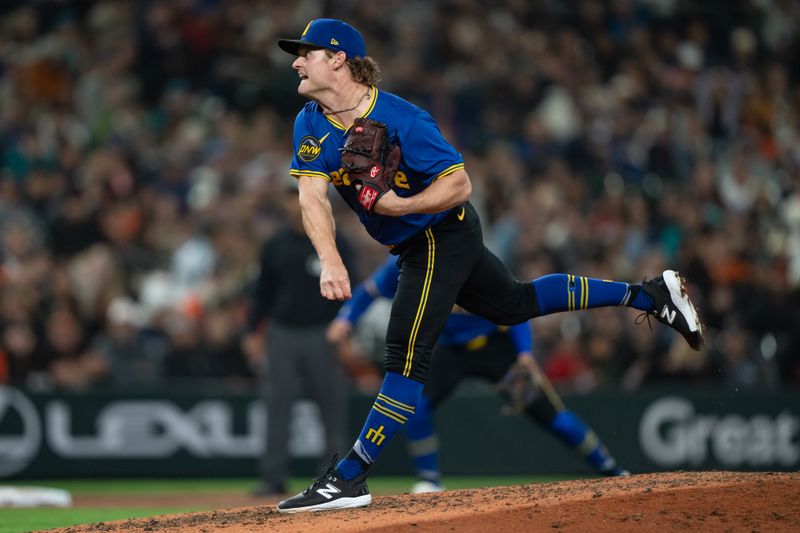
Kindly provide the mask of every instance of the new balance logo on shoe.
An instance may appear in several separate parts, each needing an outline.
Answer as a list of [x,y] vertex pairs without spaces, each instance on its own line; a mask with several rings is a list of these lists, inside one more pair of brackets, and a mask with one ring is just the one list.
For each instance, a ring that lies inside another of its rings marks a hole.
[[670,311],[667,305],[664,305],[661,314],[661,318],[666,320],[671,326],[675,319],[677,311],[675,310]]
[[335,467],[338,461],[338,456],[334,455],[326,472],[318,478],[306,489],[300,493],[279,503],[277,507],[278,511],[284,513],[295,513],[300,512],[352,508],[368,506],[372,500],[366,482],[366,475],[364,474],[352,480],[341,479]]
[[317,489],[316,492],[320,495],[330,500],[335,494],[342,492],[336,487],[329,482],[326,487]]

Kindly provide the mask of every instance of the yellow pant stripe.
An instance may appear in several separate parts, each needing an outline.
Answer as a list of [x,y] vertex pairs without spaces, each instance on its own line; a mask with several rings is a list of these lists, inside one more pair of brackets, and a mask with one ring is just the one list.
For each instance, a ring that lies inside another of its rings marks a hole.
[[382,394],[378,394],[378,398],[384,402],[396,408],[412,413],[416,412],[414,407],[403,403],[386,396]]
[[424,281],[423,288],[416,316],[413,323],[408,346],[406,360],[404,370],[402,376],[409,377],[411,369],[416,338],[423,317],[427,302],[430,286],[432,280],[435,257],[435,243],[432,231],[429,227],[425,232],[428,242],[428,257],[426,273]]
[[585,277],[581,277],[582,294],[581,295],[581,303],[582,309],[588,309],[588,278]]
[[568,284],[567,288],[568,292],[568,310],[571,311],[575,309],[575,305],[574,290],[570,290],[574,288],[574,275],[568,275]]
[[382,412],[390,414],[400,419],[404,422],[408,420],[408,416],[396,411],[389,406],[382,404],[377,399],[373,406],[377,408]]
[[572,283],[571,285],[573,289],[571,293],[572,303],[572,310],[574,310],[578,309],[576,302],[576,288],[577,290],[576,283],[578,281],[574,275],[572,277]]
[[579,276],[581,288],[580,309],[585,309],[584,305],[585,289],[585,278],[581,276]]
[[373,405],[373,409],[386,416],[394,420],[403,424],[408,420],[408,418],[398,414],[376,403]]
[[567,274],[567,293],[568,301],[567,299],[568,309],[566,310],[570,311],[571,309],[571,294],[570,289],[571,279],[571,275]]

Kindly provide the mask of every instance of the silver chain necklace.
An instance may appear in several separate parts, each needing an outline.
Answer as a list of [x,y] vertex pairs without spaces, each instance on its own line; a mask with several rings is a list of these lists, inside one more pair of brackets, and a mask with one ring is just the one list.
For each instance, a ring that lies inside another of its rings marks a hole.
[[323,112],[324,115],[334,115],[354,110],[361,104],[363,100],[369,96],[370,92],[369,90],[365,92],[355,105],[349,108],[335,111]]

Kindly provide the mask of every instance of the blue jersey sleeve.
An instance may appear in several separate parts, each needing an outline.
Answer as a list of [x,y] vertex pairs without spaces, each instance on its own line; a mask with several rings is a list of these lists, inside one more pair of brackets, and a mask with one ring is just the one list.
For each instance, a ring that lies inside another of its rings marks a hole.
[[516,349],[517,354],[525,352],[532,352],[532,336],[530,326],[528,322],[522,322],[524,323],[514,325],[509,330],[509,334]]
[[395,257],[390,257],[373,275],[370,279],[358,285],[353,292],[351,299],[342,306],[338,314],[338,318],[346,320],[352,324],[356,324],[372,303],[376,297],[381,296],[389,299],[393,298],[397,288],[399,272]]
[[318,133],[314,131],[309,116],[309,105],[307,104],[298,114],[295,120],[293,135],[293,151],[294,155],[290,167],[290,175],[296,178],[302,175],[308,175],[321,178],[330,182],[331,178],[325,169],[324,160],[322,156],[322,144],[325,139],[324,133],[321,140]]
[[422,111],[409,126],[408,133],[400,141],[404,163],[410,168],[425,176],[429,176],[431,182],[464,167],[463,157],[445,139],[436,123],[427,112]]

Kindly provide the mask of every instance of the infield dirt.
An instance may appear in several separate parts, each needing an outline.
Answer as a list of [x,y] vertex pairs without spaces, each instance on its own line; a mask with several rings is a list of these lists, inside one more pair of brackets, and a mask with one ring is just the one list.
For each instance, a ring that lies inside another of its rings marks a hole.
[[[596,479],[454,491],[434,494],[376,497],[370,508],[286,515],[276,512],[273,503],[207,512],[85,525],[59,530],[72,533],[103,532],[257,532],[392,532],[396,531],[443,532],[589,531],[593,533],[626,531],[653,532],[697,530],[713,532],[765,532],[800,531],[800,473],[681,472],[636,475],[624,478]],[[191,496],[183,503],[193,503]]]

